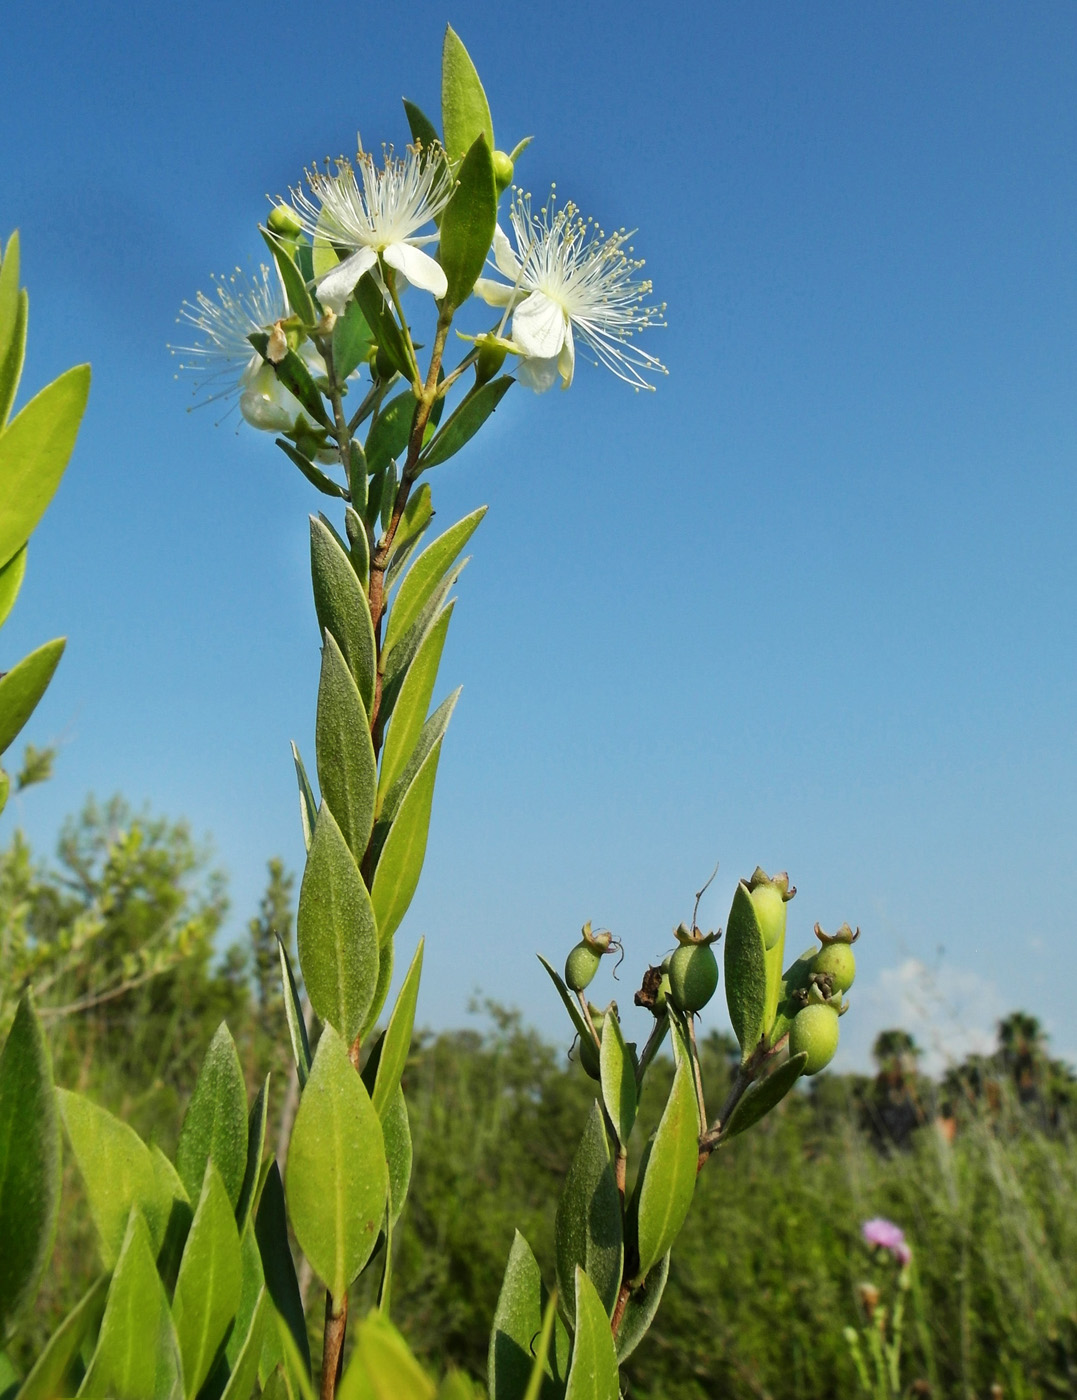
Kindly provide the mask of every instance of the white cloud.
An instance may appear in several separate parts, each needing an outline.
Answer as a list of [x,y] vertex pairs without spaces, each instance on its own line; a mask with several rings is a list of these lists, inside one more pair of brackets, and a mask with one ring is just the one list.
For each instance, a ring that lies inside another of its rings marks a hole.
[[996,1026],[1008,1009],[995,982],[970,969],[940,964],[932,967],[912,956],[896,966],[882,970],[871,984],[857,983],[850,994],[851,1008],[842,1023],[842,1054],[834,1069],[871,1070],[870,1048],[877,1034],[884,1029],[901,1028],[911,1033],[923,1052],[922,1069],[935,1076],[972,1053],[990,1053],[996,1046]]

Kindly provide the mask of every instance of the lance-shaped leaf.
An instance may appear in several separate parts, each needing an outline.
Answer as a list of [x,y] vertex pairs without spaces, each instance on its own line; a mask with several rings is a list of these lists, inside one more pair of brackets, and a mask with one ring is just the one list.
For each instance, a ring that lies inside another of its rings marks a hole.
[[444,737],[462,689],[458,687],[438,708],[424,724],[402,771],[384,795],[380,806],[378,826],[384,829],[380,840],[376,842],[376,848],[380,851],[391,824],[395,819],[408,792],[428,756]]
[[618,1363],[622,1364],[631,1355],[648,1331],[657,1313],[669,1274],[670,1256],[668,1252],[650,1271],[645,1283],[634,1289],[630,1294],[622,1316],[616,1339],[616,1351]]
[[470,559],[465,557],[437,584],[429,599],[409,629],[397,643],[390,655],[386,658],[379,716],[379,727],[384,728],[392,716],[403,685],[412,664],[445,608],[448,596]]
[[[21,339],[25,342],[25,293],[20,290],[20,246],[18,232],[11,235],[0,262],[0,368],[4,365],[16,343],[21,311],[23,323]],[[11,392],[11,400],[0,399],[0,429],[6,420],[17,383],[17,377],[21,369],[21,356],[15,373],[16,381]]]
[[366,599],[346,551],[323,522],[311,516],[311,559],[314,600],[321,632],[329,631],[337,641],[355,680],[366,711],[370,712],[375,688],[376,652],[373,627]]
[[377,808],[379,813],[388,793],[393,790],[410,759],[414,756],[420,735],[423,731],[454,606],[450,603],[440,614],[424,639],[408,669],[398,694],[382,752]]
[[577,1266],[575,1273],[575,1311],[576,1323],[565,1400],[619,1400],[620,1393],[618,1368],[614,1342],[609,1323],[608,1310],[593,1282],[583,1268]]
[[733,1110],[722,1130],[722,1140],[726,1141],[752,1126],[762,1118],[786,1096],[800,1076],[807,1060],[807,1052],[801,1052],[788,1060],[765,1079],[752,1084]]
[[371,273],[367,273],[359,281],[355,290],[355,297],[372,332],[378,347],[393,368],[409,383],[415,383],[418,379],[418,371],[402,332],[384,295]]
[[186,1400],[194,1399],[210,1371],[238,1309],[241,1293],[242,1271],[240,1243],[231,1204],[218,1171],[211,1159],[206,1166],[203,1186],[180,1265],[172,1308],[175,1328],[181,1355]]
[[269,1102],[270,1075],[267,1075],[250,1110],[248,1121],[248,1142],[246,1166],[238,1204],[236,1208],[236,1220],[238,1232],[242,1235],[249,1215],[252,1209],[261,1176]]
[[361,586],[364,590],[368,586],[370,569],[370,539],[365,521],[352,506],[347,506],[345,514],[346,531],[348,538],[351,563]]
[[156,1184],[156,1192],[153,1204],[141,1206],[149,1228],[152,1241],[158,1249],[157,1258],[159,1272],[169,1291],[173,1288],[185,1242],[193,1214],[191,1202],[175,1167],[155,1143],[149,1150]]
[[483,385],[468,396],[449,418],[421,455],[419,462],[420,469],[425,470],[440,465],[458,452],[479,430],[496,409],[504,395],[515,381],[512,376],[504,375]]
[[281,448],[293,463],[313,486],[325,495],[339,499],[345,499],[348,493],[308,457],[285,438],[279,436],[275,441],[276,445]]
[[301,885],[297,916],[297,943],[301,970],[312,1007],[321,1020],[333,1026],[350,1045],[359,1032],[376,990],[379,963],[378,928],[374,908],[357,866],[330,808],[322,801]]
[[0,1341],[8,1331],[15,1316],[32,1302],[53,1248],[60,1194],[60,1137],[48,1051],[28,994],[21,999],[0,1058]]
[[401,1214],[406,1200],[412,1170],[413,1154],[409,1115],[402,1087],[398,1084],[390,1096],[381,1118],[389,1178],[390,1208],[389,1213],[390,1227],[394,1227]]
[[601,1038],[600,1065],[601,1084],[604,1104],[621,1146],[627,1145],[635,1119],[637,1106],[637,1088],[634,1062],[624,1040],[617,1015],[610,1013],[604,1019]]
[[177,1400],[184,1395],[178,1344],[166,1294],[157,1272],[146,1225],[139,1211],[133,1210],[110,1288],[96,1348],[77,1394],[83,1397],[109,1396],[122,1400]]
[[484,135],[490,152],[495,149],[491,114],[484,90],[474,65],[463,43],[451,27],[447,26],[443,44],[442,65],[442,118],[445,150],[453,163],[460,161],[480,135]]
[[304,836],[305,848],[309,851],[317,815],[317,803],[302,760],[296,745],[293,740],[291,748],[299,789],[301,823]]
[[319,391],[304,360],[293,350],[289,348],[280,360],[271,360],[269,356],[269,335],[264,332],[255,332],[248,337],[252,346],[267,364],[271,364],[278,380],[298,401],[310,418],[324,428],[331,428],[332,424]]
[[65,1382],[85,1339],[99,1326],[104,1310],[111,1280],[109,1276],[102,1276],[94,1283],[76,1306],[53,1333],[32,1369],[19,1387],[17,1400],[54,1400],[57,1396],[71,1393]]
[[402,985],[382,1042],[372,1097],[374,1107],[380,1118],[384,1119],[390,1103],[399,1085],[410,1048],[423,961],[424,942],[421,938]]
[[461,306],[469,297],[489,255],[497,220],[497,194],[494,175],[491,141],[481,132],[475,138],[457,171],[455,189],[441,217],[439,261],[446,275],[447,291],[442,304],[451,310]]
[[0,679],[0,754],[7,749],[26,723],[51,680],[64,649],[65,639],[56,639],[43,645],[25,657]]
[[424,860],[441,744],[439,740],[425,759],[408,788],[383,846],[374,877],[371,899],[379,939],[382,945],[391,939],[407,911],[416,888]]
[[25,575],[27,548],[24,544],[12,557],[9,561],[0,568],[0,626],[6,620],[18,595]]
[[132,1207],[140,1211],[147,1223],[155,1256],[165,1239],[173,1198],[172,1191],[156,1170],[152,1153],[131,1127],[80,1094],[57,1089],[57,1100],[71,1147],[82,1178],[94,1225],[97,1231],[101,1258],[106,1270],[115,1266],[128,1231]]
[[423,482],[409,497],[393,540],[386,575],[386,586],[389,587],[400,571],[402,563],[406,560],[426,529],[434,515],[430,486]]
[[407,447],[418,402],[412,390],[408,389],[389,401],[377,416],[367,438],[365,445],[368,472],[372,475],[385,469],[392,459],[399,459]]
[[695,1087],[689,1052],[679,1027],[674,1023],[672,1039],[675,1062],[674,1081],[658,1127],[642,1162],[630,1216],[636,1238],[638,1263],[634,1286],[643,1282],[653,1268],[669,1250],[684,1224],[692,1199],[697,1174],[699,1118]]
[[302,1301],[289,1242],[285,1207],[284,1190],[278,1166],[274,1160],[269,1170],[260,1198],[255,1219],[255,1231],[266,1285],[275,1311],[292,1338],[309,1375],[310,1357]]
[[296,1237],[313,1268],[335,1300],[340,1300],[373,1251],[388,1197],[388,1173],[381,1125],[362,1080],[351,1064],[345,1042],[327,1025],[322,1035],[294,1125],[286,1169],[287,1200]]
[[593,1039],[592,1033],[585,1020],[579,1003],[569,991],[561,976],[541,954],[537,956],[553,982],[574,1026],[577,1035],[582,1039]]
[[332,633],[327,631],[324,636],[316,722],[316,750],[319,782],[324,802],[328,804],[357,863],[362,860],[372,830],[378,782],[377,765],[365,706],[347,663]]
[[724,967],[727,1004],[732,1025],[742,1051],[742,1063],[747,1061],[756,1048],[765,1030],[767,999],[767,967],[764,937],[758,922],[747,885],[742,881],[738,885],[733,898],[724,943]]
[[342,384],[361,363],[368,359],[374,340],[373,334],[358,304],[352,300],[347,303],[344,314],[338,317],[335,323],[332,336],[334,367],[338,381]]
[[246,1170],[248,1142],[248,1110],[245,1084],[236,1047],[226,1024],[222,1022],[208,1049],[181,1128],[176,1155],[176,1167],[191,1201],[200,1199],[207,1162],[212,1159],[219,1173],[233,1211],[238,1204]]
[[288,244],[263,226],[260,231],[276,263],[291,311],[308,327],[313,327],[319,319],[317,311],[303,275],[291,256]]
[[0,433],[0,564],[5,563],[29,538],[55,493],[72,452],[89,391],[90,373],[88,364],[67,371],[32,399]]
[[28,299],[26,291],[22,290],[18,294],[13,332],[4,352],[0,354],[0,429],[6,423],[14,403],[24,363],[28,320]]
[[431,598],[438,584],[445,576],[465,546],[486,513],[485,506],[469,514],[430,544],[419,556],[404,577],[389,616],[383,649],[386,657],[414,624]]
[[231,1364],[227,1383],[221,1393],[220,1400],[249,1400],[256,1387],[264,1336],[271,1313],[271,1305],[267,1290],[263,1287],[257,1298],[252,1318],[242,1334],[242,1342]]
[[624,1253],[622,1207],[601,1108],[596,1101],[593,1105],[584,1133],[566,1177],[557,1209],[555,1227],[557,1277],[561,1303],[572,1323],[575,1294],[575,1270],[578,1265],[583,1267],[600,1295],[608,1317],[614,1307],[621,1282]]
[[[534,1369],[533,1349],[535,1340],[542,1330],[549,1300],[534,1254],[524,1237],[517,1230],[511,1248],[493,1321],[488,1354],[488,1380],[491,1400],[524,1400]],[[542,1380],[533,1400],[560,1400],[564,1392],[569,1345],[568,1334],[558,1316],[550,1325],[557,1330],[553,1348],[548,1346],[542,1364]]]
[[301,1088],[305,1085],[311,1062],[311,1054],[304,1012],[286,948],[278,935],[278,950],[281,967],[286,1021],[293,1055]]
[[421,146],[426,150],[441,145],[440,138],[433,123],[419,107],[404,97],[403,104],[414,144]]
[[341,1400],[435,1400],[436,1388],[412,1354],[403,1338],[382,1313],[374,1311],[362,1320],[356,1330],[356,1340],[352,1358],[337,1393]]

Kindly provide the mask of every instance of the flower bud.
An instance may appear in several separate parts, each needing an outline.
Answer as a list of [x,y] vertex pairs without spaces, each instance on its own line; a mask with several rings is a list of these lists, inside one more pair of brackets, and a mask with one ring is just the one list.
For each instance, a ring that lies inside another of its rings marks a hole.
[[301,406],[291,393],[280,383],[272,366],[264,362],[246,382],[240,397],[240,411],[245,420],[257,429],[277,433],[292,431],[298,417],[302,412]]
[[789,1053],[792,1058],[805,1051],[807,1058],[803,1072],[805,1076],[815,1075],[831,1062],[837,1049],[839,1038],[838,1012],[830,1005],[823,1003],[812,1003],[800,1010],[793,1019],[789,1034]]
[[784,939],[786,920],[785,904],[794,897],[796,890],[789,885],[788,875],[783,872],[771,878],[758,866],[747,884],[755,914],[764,938],[765,947],[768,951],[779,945]]
[[294,238],[302,232],[302,226],[294,212],[289,206],[281,204],[274,207],[267,220],[267,226],[271,232],[290,238]]
[[492,160],[496,191],[499,196],[512,183],[514,172],[514,163],[508,154],[500,150],[494,150]]
[[475,366],[476,380],[479,385],[484,384],[494,377],[501,369],[507,356],[507,344],[496,336],[479,337],[476,343],[478,352]]

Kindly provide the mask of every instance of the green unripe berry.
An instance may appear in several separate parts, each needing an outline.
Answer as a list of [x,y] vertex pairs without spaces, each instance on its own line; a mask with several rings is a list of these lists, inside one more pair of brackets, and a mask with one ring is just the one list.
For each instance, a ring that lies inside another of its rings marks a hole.
[[705,943],[686,943],[677,948],[670,961],[669,978],[670,992],[676,1005],[683,1011],[691,1013],[699,1011],[709,1002],[717,987],[719,975],[717,961],[710,945]]
[[829,977],[835,992],[843,993],[849,990],[854,981],[856,968],[854,952],[848,943],[834,942],[822,947],[815,956],[812,965],[812,971]]
[[507,350],[506,346],[490,339],[483,339],[479,341],[475,370],[478,384],[484,384],[498,374],[503,366],[507,355]]
[[499,196],[511,183],[514,173],[514,164],[508,154],[496,149],[493,154],[492,161],[496,190]]
[[602,951],[587,941],[580,941],[569,953],[565,967],[565,981],[570,990],[577,993],[585,990],[594,977],[602,957]]
[[764,938],[765,947],[769,951],[777,945],[784,935],[786,923],[785,902],[780,889],[775,884],[759,884],[749,892],[755,914]]
[[791,1058],[805,1051],[808,1056],[802,1073],[806,1076],[815,1075],[831,1062],[837,1049],[839,1038],[838,1014],[834,1008],[826,1004],[814,1004],[802,1008],[793,1019],[789,1034],[789,1050]]

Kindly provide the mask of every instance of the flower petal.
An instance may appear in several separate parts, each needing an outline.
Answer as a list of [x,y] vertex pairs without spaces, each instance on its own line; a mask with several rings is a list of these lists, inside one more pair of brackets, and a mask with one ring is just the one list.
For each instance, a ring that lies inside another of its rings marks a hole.
[[430,292],[437,298],[444,298],[448,287],[446,274],[437,262],[427,254],[407,243],[397,242],[385,248],[382,255],[386,264],[400,271],[412,285]]
[[568,389],[571,385],[573,380],[575,359],[574,342],[571,322],[569,321],[566,326],[564,343],[558,358],[558,370],[562,379],[562,389]]
[[498,223],[494,232],[492,250],[494,255],[494,259],[499,271],[512,282],[516,282],[520,272],[520,262],[512,248],[511,242]]
[[542,292],[532,291],[513,313],[512,336],[527,356],[543,359],[555,357],[560,353],[565,340],[565,334],[568,323],[563,310]]
[[544,393],[553,386],[558,376],[558,357],[550,358],[526,358],[520,360],[517,371],[517,378],[521,384],[537,393]]
[[377,263],[377,255],[373,248],[363,247],[326,272],[316,284],[317,296],[322,305],[328,307],[338,314],[343,314],[346,302],[362,276]]
[[478,278],[473,289],[488,305],[501,307],[513,305],[519,300],[520,295],[514,288],[487,278]]
[[255,375],[240,396],[240,410],[243,417],[251,426],[261,430],[275,432],[286,432],[291,430],[302,411],[301,406],[288,389],[280,383],[272,367],[264,362],[262,367]]

